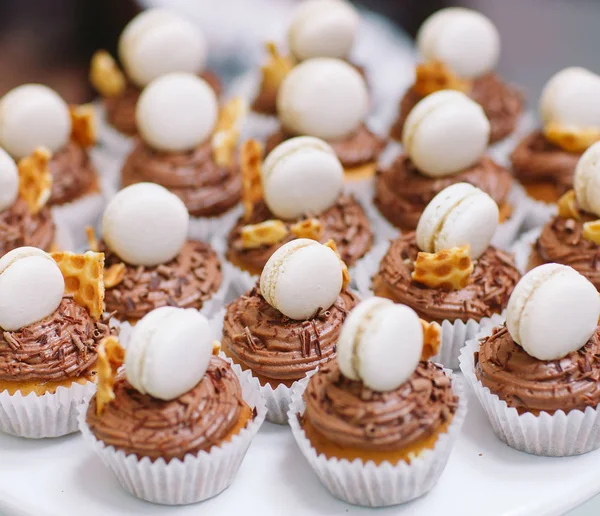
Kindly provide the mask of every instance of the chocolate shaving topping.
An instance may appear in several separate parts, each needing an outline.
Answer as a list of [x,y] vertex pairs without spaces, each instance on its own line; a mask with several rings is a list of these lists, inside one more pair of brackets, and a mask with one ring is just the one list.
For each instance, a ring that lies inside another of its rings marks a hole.
[[85,195],[97,189],[97,174],[86,149],[71,140],[70,140],[52,156],[49,166],[52,176],[52,190],[49,205],[51,206],[64,204],[80,198]]
[[30,211],[25,201],[19,198],[13,205],[0,212],[0,257],[12,250],[20,247],[27,246],[36,247],[44,250],[49,251],[53,243],[55,236],[55,228],[50,210],[47,206],[35,215],[31,215]]

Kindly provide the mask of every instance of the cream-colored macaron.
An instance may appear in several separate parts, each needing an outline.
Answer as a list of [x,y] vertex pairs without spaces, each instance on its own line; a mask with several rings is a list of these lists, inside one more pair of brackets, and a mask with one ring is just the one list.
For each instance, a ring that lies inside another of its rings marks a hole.
[[410,378],[419,363],[423,347],[423,329],[419,318],[414,310],[404,305],[394,303],[387,299],[374,297],[361,302],[351,311],[344,323],[337,344],[337,358],[341,373],[349,379],[362,381],[364,385],[375,391],[385,392],[396,389]]
[[32,247],[23,247],[12,250],[0,259],[0,328],[6,331],[14,331],[39,321],[51,315],[59,306],[64,294],[64,278],[58,266],[52,257],[40,249]]
[[491,197],[481,190],[467,183],[457,183],[446,188],[436,195],[426,207],[419,220],[416,231],[417,244],[422,251],[433,253],[446,249],[469,245],[472,259],[479,258],[489,246],[499,222],[499,210],[497,205]]
[[497,29],[490,19],[479,12],[465,8],[453,7],[438,11],[425,20],[417,35],[417,46],[424,59],[443,62],[458,76],[469,79],[481,76],[495,68],[500,54],[500,37]]
[[29,155],[38,147],[43,146],[54,152],[58,151],[68,142],[71,132],[71,120],[68,107],[64,100],[53,90],[41,84],[26,84],[9,91],[0,101],[0,146],[16,159],[22,158]]
[[457,173],[475,164],[484,154],[488,144],[490,131],[490,123],[480,105],[458,91],[442,90],[429,95],[416,104],[409,114],[404,125],[402,138],[404,149],[421,173],[431,177],[442,177]]
[[369,109],[368,90],[364,79],[356,69],[344,61],[330,58],[313,58],[305,61],[294,67],[281,84],[277,98],[277,108],[280,120],[285,130],[293,134],[313,136],[327,140],[342,139],[355,132],[365,120]]
[[288,42],[290,50],[297,60],[302,60],[317,57],[346,58],[350,53],[357,34],[359,22],[359,15],[355,8],[348,2],[344,0],[306,0],[298,5],[293,14],[288,33]]
[[128,24],[121,35],[119,42],[119,57],[130,80],[140,87],[145,86],[155,79],[168,73],[177,72],[185,72],[197,74],[203,70],[206,62],[207,53],[206,42],[199,28],[192,23],[173,12],[163,9],[152,9],[141,13]]
[[334,304],[341,292],[343,280],[341,264],[339,259],[332,249],[313,240],[307,239],[296,239],[282,246],[271,256],[264,268],[260,278],[260,292],[268,303],[283,314],[292,319],[300,320],[309,318],[316,313],[319,308],[325,310]]
[[558,72],[547,82],[540,97],[539,109],[541,117],[544,123],[554,122],[562,126],[576,129],[587,128],[600,128],[600,76],[584,68],[578,67],[569,67]]
[[317,138],[304,136],[287,140],[271,151],[262,165],[262,180],[265,202],[274,215],[285,220],[292,220],[307,214],[319,214],[334,204],[343,187],[344,170],[334,151],[329,144]]
[[594,285],[582,275],[570,267],[550,262],[535,268],[521,278],[510,297],[506,314],[506,325],[511,336],[528,354],[540,360],[553,360],[561,358],[585,345],[596,330],[600,313],[600,297]]
[[125,369],[128,381],[139,392],[163,400],[172,400],[187,392],[198,384],[207,370],[212,353],[212,342],[210,325],[207,318],[194,309],[187,309],[168,307],[163,307],[152,311],[142,318],[133,328],[125,358]]
[[102,220],[102,229],[103,239],[107,246],[125,262],[132,265],[153,266],[169,262],[177,256],[186,240],[189,222],[189,214],[183,202],[176,196],[163,187],[153,183],[138,183],[125,188],[116,194],[105,209]]
[[218,102],[213,89],[202,79],[189,73],[171,73],[157,78],[143,90],[136,107],[136,123],[141,136],[146,143],[157,150],[169,152],[183,152],[191,150],[209,138],[213,131],[218,117]]
[[600,217],[600,141],[589,147],[580,158],[576,167],[574,178],[574,188],[578,205],[583,210]]
[[14,204],[18,197],[19,183],[19,179],[18,170],[15,162],[9,154],[4,149],[0,148],[0,212],[8,208]]

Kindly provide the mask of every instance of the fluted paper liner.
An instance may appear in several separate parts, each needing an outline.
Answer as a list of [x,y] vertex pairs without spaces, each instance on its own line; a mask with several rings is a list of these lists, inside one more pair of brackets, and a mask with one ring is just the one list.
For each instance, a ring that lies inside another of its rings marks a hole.
[[119,131],[108,122],[105,109],[101,100],[94,103],[96,114],[97,126],[98,134],[97,138],[99,146],[105,151],[113,155],[122,157],[129,153],[134,148],[134,137],[126,135]]
[[452,377],[452,387],[459,400],[458,408],[446,432],[440,435],[433,449],[424,450],[411,463],[401,462],[395,465],[385,462],[377,466],[372,460],[365,463],[358,458],[351,462],[346,459],[326,458],[324,454],[318,455],[300,425],[297,415],[304,413],[305,405],[302,395],[310,378],[299,381],[293,389],[291,406],[288,412],[288,420],[294,437],[301,451],[323,484],[333,496],[353,504],[372,507],[380,507],[404,503],[424,495],[434,486],[442,474],[454,444],[458,437],[467,412],[467,403],[462,383],[449,370],[445,370],[448,375]]
[[219,215],[210,217],[196,217],[190,216],[188,235],[190,239],[207,241],[215,237],[222,237],[226,236],[243,212],[243,207],[239,203],[225,212]]
[[249,447],[251,442],[265,419],[266,407],[261,397],[257,380],[226,358],[230,362],[240,381],[243,398],[251,408],[256,408],[257,417],[229,441],[213,447],[208,451],[201,451],[196,454],[187,454],[183,460],[173,459],[168,463],[161,458],[152,462],[147,456],[139,460],[135,454],[128,454],[111,446],[107,446],[93,435],[86,422],[87,403],[80,406],[79,413],[79,427],[85,440],[101,458],[104,463],[116,476],[122,487],[137,497],[155,503],[169,505],[181,505],[199,502],[217,495],[227,488],[233,481]]
[[542,411],[538,417],[530,413],[519,414],[515,407],[509,407],[506,402],[494,394],[477,379],[474,368],[474,353],[479,350],[480,340],[490,335],[497,324],[491,324],[477,335],[475,339],[468,341],[460,356],[460,366],[466,380],[470,384],[489,419],[496,436],[511,447],[524,452],[537,455],[562,457],[582,454],[600,448],[600,412],[597,407],[586,407],[585,411],[573,410],[566,413],[560,410],[551,415]]
[[534,245],[541,233],[541,228],[535,228],[523,234],[514,245],[512,249],[512,252],[515,258],[515,263],[520,273],[525,274],[528,269],[529,260],[533,250]]

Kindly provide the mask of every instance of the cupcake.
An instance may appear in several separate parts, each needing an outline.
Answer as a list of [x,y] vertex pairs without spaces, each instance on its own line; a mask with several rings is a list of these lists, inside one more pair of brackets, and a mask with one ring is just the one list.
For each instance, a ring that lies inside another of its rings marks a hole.
[[208,243],[187,239],[189,214],[179,198],[162,187],[152,183],[142,183],[123,189],[113,198],[105,210],[102,220],[102,241],[96,243],[92,233],[90,240],[90,247],[106,252],[106,310],[118,321],[133,324],[154,309],[165,306],[201,309],[210,313],[212,303],[222,302],[227,286],[224,280],[219,258]]
[[407,233],[392,241],[373,278],[371,287],[375,295],[405,304],[413,309],[426,321],[442,324],[442,345],[437,359],[448,367],[457,368],[460,349],[467,339],[473,338],[481,325],[494,315],[502,312],[520,276],[511,256],[489,245],[498,224],[498,208],[491,197],[469,184],[459,183],[446,188],[433,199],[421,216],[416,232]]
[[481,106],[490,122],[489,142],[493,143],[505,138],[515,130],[523,107],[523,99],[521,93],[512,86],[506,83],[493,72],[498,60],[500,51],[500,39],[497,29],[487,17],[480,13],[469,9],[454,7],[440,10],[428,18],[421,27],[417,36],[417,47],[425,62],[416,66],[416,77],[414,85],[408,90],[400,102],[399,116],[391,131],[391,137],[398,140],[403,139],[403,127],[412,109],[425,97],[439,90],[456,90],[464,93]]
[[455,91],[441,91],[432,94],[418,103],[407,118],[403,134],[404,154],[400,155],[391,166],[378,171],[375,181],[375,203],[383,215],[394,225],[404,230],[414,230],[425,207],[443,189],[455,183],[467,182],[489,194],[500,208],[501,223],[511,215],[512,207],[509,202],[509,196],[513,182],[510,172],[485,155],[490,131],[490,124],[482,108],[462,93]]
[[210,326],[207,319],[195,310],[164,307],[147,314],[133,331],[130,344],[125,352],[115,337],[104,340],[99,349],[99,368],[98,391],[80,411],[79,424],[84,438],[96,451],[124,488],[135,496],[152,502],[171,505],[195,503],[217,495],[231,484],[250,444],[264,419],[266,409],[260,395],[256,380],[240,372],[239,380],[229,361],[213,354]]
[[583,275],[600,290],[600,271],[597,262],[600,240],[600,141],[591,146],[580,159],[576,167],[574,178],[575,189],[564,194],[558,202],[558,215],[544,225],[532,248],[528,245],[520,252],[529,252],[527,270],[544,263],[557,263],[570,266]]
[[326,363],[335,356],[336,344],[342,324],[348,312],[357,302],[357,296],[347,288],[349,279],[344,264],[331,248],[309,239],[298,239],[284,245],[271,256],[261,275],[260,284],[228,305],[225,310],[222,331],[222,341],[223,351],[245,370],[249,370],[260,381],[262,394],[267,404],[269,421],[282,424],[286,422],[286,415],[290,399],[290,388],[307,373]]
[[293,434],[302,452],[326,488],[335,496],[349,503],[377,507],[405,503],[428,492],[441,476],[466,414],[466,403],[461,389],[445,369],[427,360],[439,344],[439,325],[424,323],[411,308],[380,298],[371,298],[359,304],[347,317],[339,337],[337,357],[294,388],[292,404],[288,413]]
[[130,137],[137,134],[137,125],[135,115],[136,105],[142,89],[156,78],[169,73],[178,72],[186,72],[200,76],[209,84],[216,94],[220,94],[221,88],[219,79],[214,73],[205,70],[207,55],[206,42],[203,35],[195,25],[172,11],[164,9],[150,9],[144,11],[132,19],[124,29],[119,39],[118,48],[119,59],[123,72],[107,51],[101,50],[95,53],[91,62],[90,79],[92,84],[101,96],[105,122],[101,132],[101,143],[111,150],[119,153],[128,151]]
[[52,209],[57,222],[67,225],[74,233],[87,224],[95,224],[101,212],[104,201],[100,186],[100,181],[89,155],[88,148],[94,144],[94,122],[93,111],[90,106],[68,106],[58,94],[46,86],[35,84],[26,84],[11,90],[0,101],[0,144],[16,161],[31,155],[40,147],[44,147],[49,153],[47,160],[52,177],[51,193],[48,204]]
[[34,247],[20,247],[6,254],[0,260],[0,431],[19,436],[31,438],[56,437],[77,431],[76,406],[95,391],[97,346],[103,337],[110,335],[110,330],[103,317],[103,255],[98,253],[75,254],[67,252],[49,254]]
[[595,287],[584,277],[570,267],[558,264],[546,264],[534,269],[524,276],[514,290],[507,307],[506,325],[489,328],[467,344],[460,357],[462,371],[471,385],[489,418],[496,435],[508,445],[519,450],[538,455],[559,456],[577,455],[600,447],[600,415],[598,408],[600,401],[600,332],[598,321],[600,314],[600,300]]
[[[210,238],[231,219],[231,224],[237,215],[231,211],[240,201],[241,177],[235,153],[244,106],[238,98],[223,106],[220,113],[216,95],[205,81],[191,74],[175,73],[164,75],[150,83],[140,96],[136,111],[136,118],[140,136],[124,163],[121,174],[122,185],[127,186],[141,182],[153,182],[165,187],[182,199],[193,219],[195,236],[204,239]],[[190,118],[190,112],[198,115]]]
[[522,183],[530,196],[534,199],[549,203],[555,203],[561,195],[572,188],[574,171],[581,155],[591,144],[600,139],[600,108],[596,107],[596,100],[600,92],[600,76],[582,68],[571,67],[560,71],[549,80],[542,93],[539,108],[544,128],[535,131],[518,144],[511,155],[512,164],[515,177]]
[[311,137],[295,137],[277,146],[261,165],[260,145],[253,140],[247,141],[242,150],[242,163],[244,179],[244,214],[231,230],[227,239],[227,259],[244,273],[238,275],[244,293],[254,284],[271,255],[284,244],[296,238],[302,237],[324,242],[333,239],[345,263],[352,266],[369,251],[373,242],[373,235],[366,213],[353,195],[342,192],[344,170],[332,147],[322,140]]

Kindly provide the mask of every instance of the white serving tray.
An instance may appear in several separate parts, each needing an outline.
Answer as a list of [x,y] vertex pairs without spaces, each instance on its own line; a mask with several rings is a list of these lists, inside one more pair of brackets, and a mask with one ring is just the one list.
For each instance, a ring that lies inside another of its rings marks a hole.
[[297,447],[288,428],[265,423],[252,445],[233,485],[219,496],[199,504],[180,507],[159,506],[138,500],[125,492],[95,454],[84,445],[80,436],[74,435],[52,440],[32,441],[0,434],[0,514],[14,516],[201,515],[236,515],[285,516],[358,515],[367,514],[409,516],[550,516],[562,514],[600,492],[600,450],[579,457],[559,458],[536,457],[510,449],[496,438],[479,404],[469,391],[469,412],[460,439],[438,484],[429,494],[406,505],[377,510],[351,506],[332,497],[321,485]]

